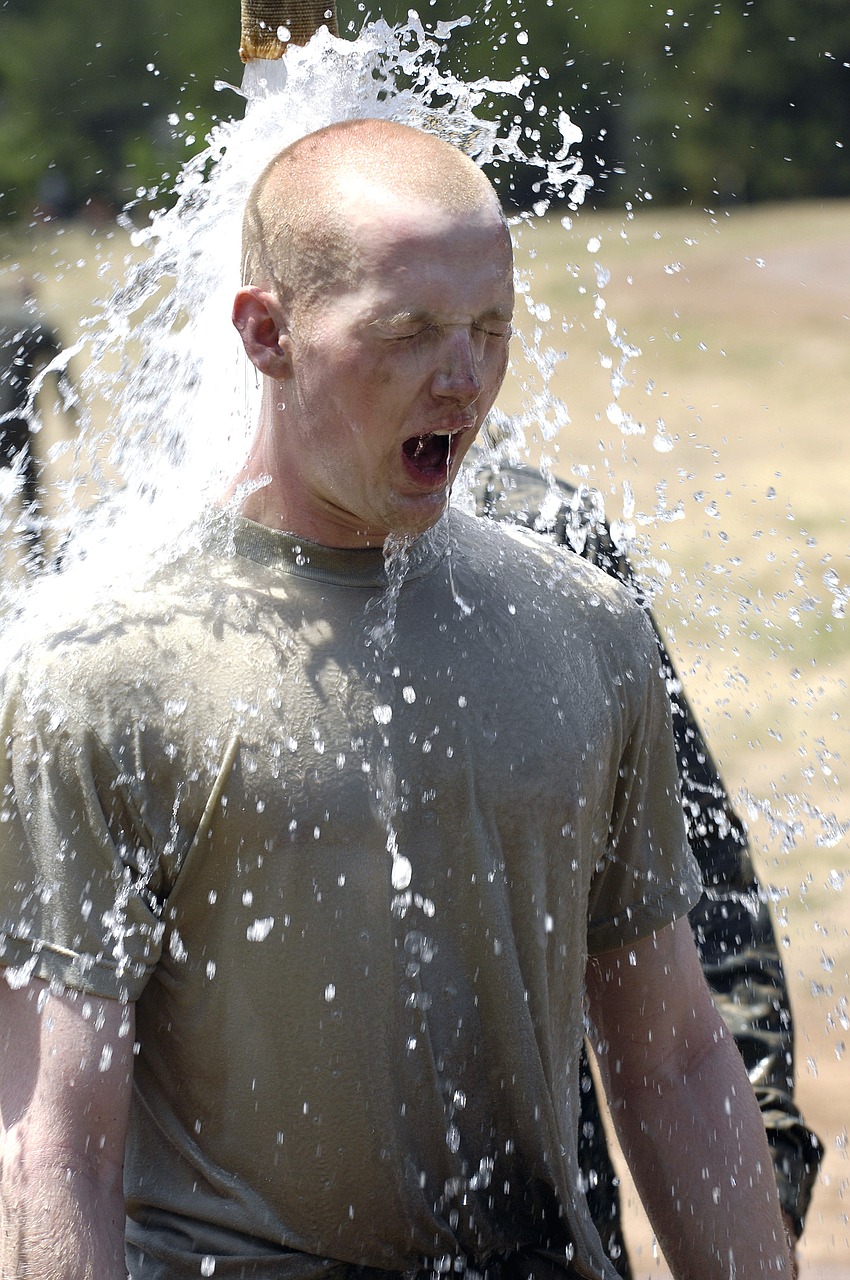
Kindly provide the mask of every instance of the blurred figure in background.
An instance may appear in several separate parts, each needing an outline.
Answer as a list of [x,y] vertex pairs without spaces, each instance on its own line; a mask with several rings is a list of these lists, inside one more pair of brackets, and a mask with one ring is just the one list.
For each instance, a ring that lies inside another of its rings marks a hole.
[[[62,349],[59,338],[41,312],[31,282],[23,281],[12,288],[0,288],[0,469],[15,469],[19,476],[23,539],[26,546],[26,559],[31,567],[40,568],[44,562],[43,517],[41,506],[41,461],[34,439],[41,425],[36,404],[41,375],[60,357]],[[73,396],[66,369],[57,369],[59,391],[66,414],[74,421]]]

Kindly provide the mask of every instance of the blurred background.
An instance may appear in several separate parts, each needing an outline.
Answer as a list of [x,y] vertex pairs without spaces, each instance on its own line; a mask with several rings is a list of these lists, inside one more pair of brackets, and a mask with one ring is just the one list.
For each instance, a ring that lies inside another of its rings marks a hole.
[[[530,77],[529,92],[517,108],[523,127],[541,131],[545,142],[562,107],[584,131],[583,167],[595,179],[590,201],[595,208],[650,197],[665,204],[705,206],[850,194],[847,129],[850,118],[850,18],[844,0],[587,0],[438,2],[419,6],[428,24],[469,14],[475,21],[451,41],[450,59],[470,78],[482,74],[508,79],[521,69]],[[232,100],[215,89],[216,81],[240,81],[238,0],[112,0],[104,6],[85,0],[1,0],[0,5],[0,210],[6,218],[106,214],[162,180],[202,145],[212,120],[233,110]],[[367,17],[403,20],[410,5],[390,0],[379,7],[339,0],[342,34],[357,33]],[[528,174],[513,174],[515,201],[528,202]]]
[[[501,406],[523,426],[518,456],[600,490],[666,630],[681,674],[750,833],[758,869],[771,894],[796,1016],[798,1099],[827,1151],[801,1254],[803,1280],[833,1280],[850,1274],[847,1038],[850,1031],[850,666],[847,406],[850,400],[850,11],[845,0],[553,0],[442,1],[419,8],[461,78],[528,79],[516,98],[487,95],[481,108],[546,156],[562,145],[557,123],[563,110],[584,133],[576,149],[592,184],[580,209],[557,201],[538,168],[501,166],[492,175],[516,220],[520,300],[513,366]],[[55,346],[72,347],[140,252],[132,233],[171,201],[175,177],[217,120],[241,115],[242,99],[217,85],[240,84],[238,0],[0,0],[0,291],[38,313]],[[83,350],[70,360],[70,382],[46,381],[33,425],[47,512],[73,487],[74,412],[67,389],[84,382]],[[354,37],[367,19],[406,20],[408,5],[389,0],[380,10],[339,0],[340,33]],[[642,1275],[666,1275],[636,1209],[631,1229]],[[2,572],[16,574],[27,539],[8,536]],[[108,434],[109,406],[105,398],[85,411]],[[437,23],[471,19],[444,40]]]

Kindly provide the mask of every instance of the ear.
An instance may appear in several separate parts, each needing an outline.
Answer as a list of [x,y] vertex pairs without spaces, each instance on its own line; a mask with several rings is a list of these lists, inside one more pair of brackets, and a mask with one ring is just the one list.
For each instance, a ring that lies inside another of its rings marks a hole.
[[248,358],[261,373],[275,380],[281,380],[291,375],[290,340],[283,312],[277,299],[271,294],[255,286],[248,286],[240,289],[235,297],[232,314],[232,321],[239,333]]

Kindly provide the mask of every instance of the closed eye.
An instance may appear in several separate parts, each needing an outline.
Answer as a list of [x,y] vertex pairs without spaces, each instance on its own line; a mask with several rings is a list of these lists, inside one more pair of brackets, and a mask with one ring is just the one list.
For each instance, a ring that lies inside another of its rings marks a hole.
[[[441,340],[449,330],[459,327],[464,328],[465,324],[447,323],[409,317],[399,322],[379,322],[374,326],[389,341],[400,343],[411,343],[428,339]],[[497,318],[481,318],[468,325],[471,333],[487,338],[505,339],[512,335],[512,326],[510,321]]]
[[439,327],[434,325],[423,325],[411,331],[394,335],[395,340],[402,341],[409,341],[427,335],[440,332]]
[[511,335],[512,329],[510,322],[491,321],[493,322],[481,322],[473,325],[473,329],[477,332],[493,337],[504,338]]
[[[490,321],[473,323],[471,326],[472,332],[489,337],[502,338],[510,336],[512,329],[510,322]],[[405,333],[400,333],[395,336],[397,340],[406,341],[427,336],[442,338],[447,330],[447,326],[436,324],[427,324]]]

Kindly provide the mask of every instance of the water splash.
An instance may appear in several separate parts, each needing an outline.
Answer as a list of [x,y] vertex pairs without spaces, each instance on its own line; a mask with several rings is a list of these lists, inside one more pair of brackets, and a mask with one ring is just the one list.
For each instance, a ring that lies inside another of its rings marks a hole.
[[[145,229],[135,230],[123,280],[86,324],[77,350],[86,361],[81,383],[83,427],[57,527],[71,529],[63,548],[64,567],[77,569],[75,583],[65,591],[54,581],[42,607],[43,584],[0,587],[0,612],[15,615],[25,607],[30,621],[78,597],[80,577],[99,584],[117,572],[115,546],[122,546],[120,572],[126,578],[155,548],[174,544],[239,468],[257,417],[261,380],[247,364],[229,320],[232,299],[240,283],[239,251],[242,208],[254,179],[277,152],[306,133],[341,120],[372,115],[426,127],[462,147],[476,161],[498,167],[519,160],[537,166],[547,190],[581,203],[588,181],[570,147],[580,135],[562,112],[562,147],[550,161],[524,151],[519,125],[501,125],[480,113],[484,101],[518,98],[529,82],[520,74],[509,81],[479,80],[468,84],[439,67],[440,45],[469,20],[438,24],[431,34],[413,12],[406,24],[393,28],[382,20],[367,25],[357,40],[340,40],[323,28],[305,48],[292,47],[280,63],[249,63],[242,87],[229,89],[245,104],[244,118],[218,124],[205,149],[185,165],[176,182],[173,207],[154,214]],[[98,431],[84,406],[97,398],[110,406],[107,428]],[[6,519],[13,493],[0,493],[0,525]],[[88,494],[86,516],[79,513],[79,494]],[[156,190],[139,192],[140,201],[159,198]]]
[[394,634],[396,614],[399,596],[410,569],[413,538],[407,535],[394,535],[390,534],[383,545],[384,564],[387,580],[387,587],[377,603],[381,616],[379,621],[371,625],[368,631],[368,643],[375,646],[378,654],[382,657],[386,656]]
[[[367,750],[367,761],[373,780],[373,799],[376,816],[386,832],[386,849],[390,857],[390,885],[394,895],[393,904],[396,911],[406,911],[410,898],[409,890],[413,874],[412,863],[400,849],[395,819],[401,802],[388,730],[393,718],[392,694],[401,670],[391,664],[391,654],[399,596],[410,569],[413,540],[410,536],[390,536],[386,539],[383,550],[387,585],[381,596],[367,605],[367,615],[377,610],[380,618],[366,628],[366,646],[373,651],[373,663],[370,675],[375,689],[372,713],[378,732],[373,746]],[[406,702],[415,701],[415,692],[412,697],[403,695]]]

